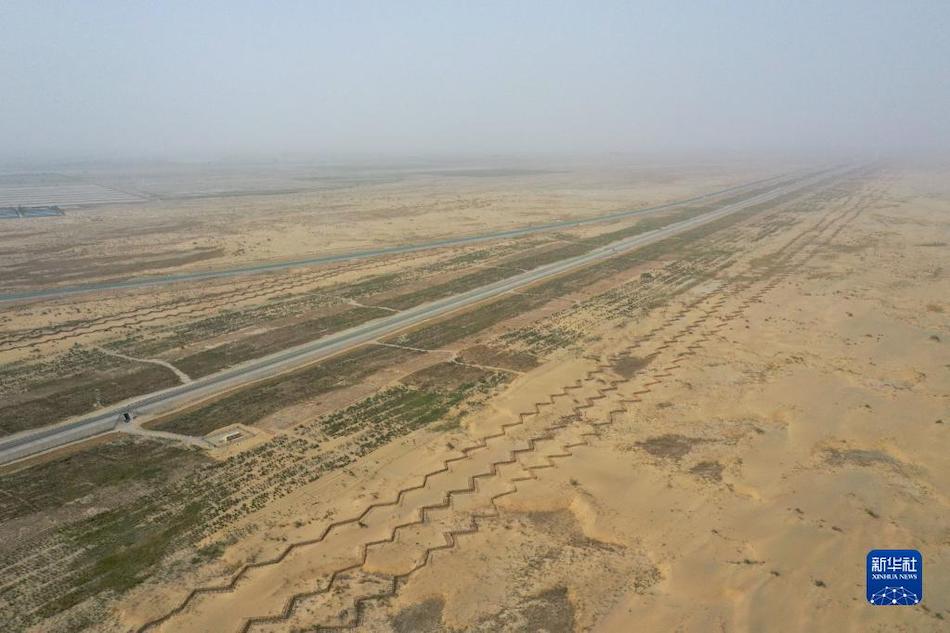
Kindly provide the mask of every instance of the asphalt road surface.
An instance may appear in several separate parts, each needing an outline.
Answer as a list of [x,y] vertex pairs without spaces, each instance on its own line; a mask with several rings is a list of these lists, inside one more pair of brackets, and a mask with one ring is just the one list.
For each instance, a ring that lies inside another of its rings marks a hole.
[[279,352],[254,360],[190,382],[126,401],[66,422],[16,434],[0,439],[0,464],[12,461],[111,430],[125,411],[134,411],[138,417],[154,417],[235,388],[293,370],[377,339],[555,276],[640,248],[747,208],[831,179],[851,169],[841,168],[824,171],[789,182],[782,182],[767,191],[703,214],[606,245],[590,252],[536,268],[470,291],[421,305]]

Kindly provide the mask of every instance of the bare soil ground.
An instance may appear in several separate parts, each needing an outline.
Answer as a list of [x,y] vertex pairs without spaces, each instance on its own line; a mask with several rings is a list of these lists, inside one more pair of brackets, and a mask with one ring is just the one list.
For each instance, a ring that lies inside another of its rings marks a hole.
[[[87,170],[64,181],[39,182],[53,194],[57,186],[68,191],[55,199],[67,209],[64,217],[5,223],[0,240],[0,258],[17,272],[0,280],[3,289],[49,284],[121,278],[132,274],[168,272],[272,260],[283,260],[511,228],[558,219],[583,217],[668,201],[776,174],[776,166],[755,164],[651,166],[591,162],[547,167],[476,169],[463,165],[447,170],[426,165],[352,166],[347,168],[319,165],[200,167],[139,167],[128,172]],[[95,205],[96,197],[66,195],[76,187],[76,179],[85,180],[87,186],[121,192],[113,205]],[[30,183],[8,177],[0,182],[0,200],[15,200]]]

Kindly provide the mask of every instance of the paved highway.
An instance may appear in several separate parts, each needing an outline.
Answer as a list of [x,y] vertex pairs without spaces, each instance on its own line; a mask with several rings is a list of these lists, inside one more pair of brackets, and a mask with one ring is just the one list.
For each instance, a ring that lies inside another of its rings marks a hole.
[[111,430],[123,412],[133,410],[141,417],[155,417],[217,394],[292,370],[433,319],[541,281],[636,249],[710,222],[754,205],[760,204],[833,178],[847,170],[835,169],[780,184],[767,191],[689,219],[678,222],[606,245],[584,254],[539,267],[461,294],[424,304],[273,354],[234,367],[190,382],[126,401],[64,423],[21,433],[0,439],[0,464],[8,462]]
[[243,266],[219,270],[200,271],[78,285],[0,293],[0,302],[6,302],[50,298],[97,291],[138,288],[180,282],[253,274],[351,261],[381,256],[407,253],[437,248],[466,245],[487,241],[517,237],[543,232],[626,219],[659,212],[752,188],[791,181],[795,176],[781,175],[712,192],[687,199],[642,209],[617,212],[584,219],[560,221],[514,229],[428,242],[351,252],[312,258]]

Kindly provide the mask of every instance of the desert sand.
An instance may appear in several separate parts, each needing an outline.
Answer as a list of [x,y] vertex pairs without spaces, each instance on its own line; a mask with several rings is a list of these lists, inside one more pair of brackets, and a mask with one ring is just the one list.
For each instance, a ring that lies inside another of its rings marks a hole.
[[[32,625],[32,631],[66,630],[71,614],[97,613],[92,631],[294,631],[344,628],[389,633],[455,631],[659,631],[944,630],[950,614],[948,407],[949,403],[950,190],[946,170],[885,168],[761,212],[676,249],[644,259],[512,317],[423,353],[425,336],[413,332],[388,344],[415,350],[383,372],[324,396],[297,401],[255,420],[253,439],[210,452],[222,464],[278,443],[302,443],[305,453],[275,452],[281,468],[347,446],[348,436],[332,435],[333,415],[389,389],[425,389],[433,377],[424,371],[455,358],[460,384],[479,371],[501,377],[436,422],[394,437],[320,477],[294,486],[205,533],[195,547],[216,547],[214,557],[195,558],[193,548],[170,553],[151,576],[115,596],[91,598],[78,607]],[[917,608],[872,608],[864,599],[864,556],[872,548],[915,548],[925,556],[925,599]],[[231,472],[248,489],[262,489],[271,472],[256,461]],[[512,353],[530,354],[535,363],[514,363]]]

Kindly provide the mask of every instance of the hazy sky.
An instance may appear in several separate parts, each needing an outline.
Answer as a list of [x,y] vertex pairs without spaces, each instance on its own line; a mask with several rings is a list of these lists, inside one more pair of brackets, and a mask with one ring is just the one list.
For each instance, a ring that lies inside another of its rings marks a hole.
[[210,157],[296,153],[649,152],[659,150],[946,149],[950,144],[950,0],[751,1],[424,2],[400,1],[218,2],[48,2],[0,2],[0,154],[1,158],[152,157]]

